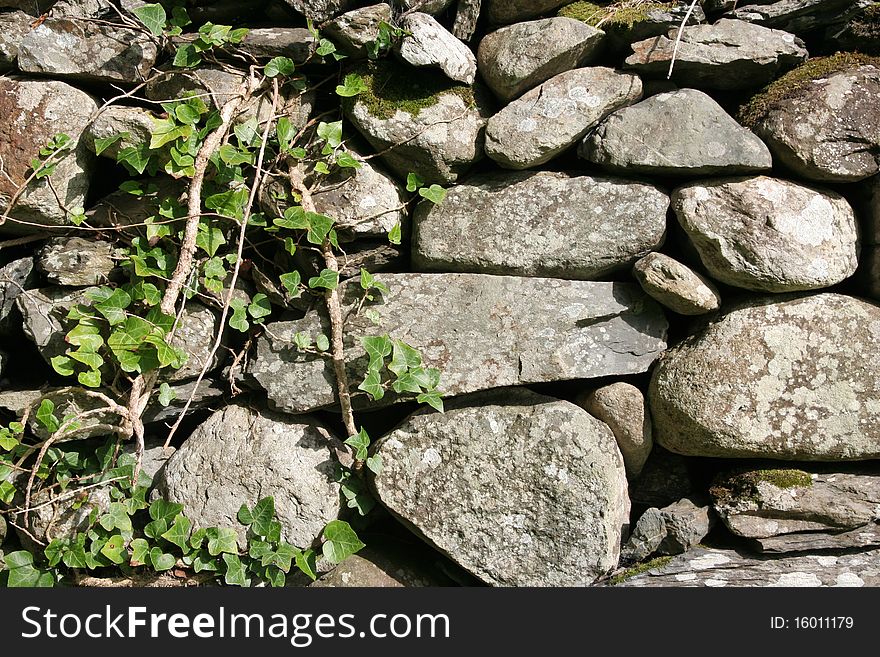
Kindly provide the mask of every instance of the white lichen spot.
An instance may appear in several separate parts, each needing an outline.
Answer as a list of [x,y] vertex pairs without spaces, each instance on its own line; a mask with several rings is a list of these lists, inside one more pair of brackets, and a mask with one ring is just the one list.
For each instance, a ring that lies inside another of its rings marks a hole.
[[710,587],[716,587],[718,588],[722,587],[726,587],[728,583],[726,580],[718,578],[710,578],[704,581],[705,586]]
[[813,573],[797,571],[795,572],[783,573],[776,582],[768,585],[768,587],[815,587],[822,586],[821,580]]
[[731,561],[729,557],[723,554],[715,553],[706,553],[689,561],[690,567],[695,570],[707,570],[727,563]]
[[532,132],[536,129],[538,124],[536,120],[532,118],[525,118],[517,125],[517,129],[519,132],[528,133]]
[[839,587],[862,587],[865,585],[864,581],[857,574],[850,572],[845,572],[838,575],[834,586]]
[[430,447],[424,453],[421,462],[422,464],[432,468],[442,464],[442,458],[439,452],[436,448]]

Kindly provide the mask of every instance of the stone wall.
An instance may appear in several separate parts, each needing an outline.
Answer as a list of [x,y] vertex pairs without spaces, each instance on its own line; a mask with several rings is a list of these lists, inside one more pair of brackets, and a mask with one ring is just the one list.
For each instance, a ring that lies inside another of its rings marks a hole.
[[[505,586],[640,585],[879,585],[880,515],[880,58],[880,5],[864,0],[789,0],[751,5],[717,0],[687,3],[491,0],[360,2],[353,0],[196,2],[179,43],[207,20],[252,28],[238,49],[255,63],[284,55],[323,75],[358,71],[367,88],[344,102],[343,135],[362,167],[318,184],[316,209],[336,219],[345,252],[340,293],[344,309],[360,309],[359,267],[366,267],[390,287],[367,320],[357,314],[346,326],[347,368],[354,382],[364,379],[366,357],[358,338],[381,332],[419,348],[426,365],[441,369],[446,408],[442,414],[390,395],[378,402],[356,395],[355,408],[385,466],[368,481],[379,504],[358,526],[369,549],[324,577],[322,585],[483,584]],[[194,90],[220,108],[246,78],[241,56],[172,72],[170,51],[132,17],[139,0],[65,0],[41,3],[5,0],[0,19],[0,199],[7,214],[0,229],[0,405],[7,421],[47,390],[64,408],[88,405],[48,363],[66,350],[64,317],[95,286],[125,280],[126,247],[153,210],[116,186],[129,176],[116,161],[120,150],[148,140],[163,101]],[[144,413],[150,445],[160,445],[189,394],[194,400],[171,457],[154,450],[155,493],[184,504],[195,524],[234,524],[238,507],[271,493],[289,541],[306,548],[329,520],[353,516],[334,479],[333,437],[343,438],[331,362],[289,348],[293,335],[319,333],[328,325],[322,306],[279,293],[274,251],[253,247],[237,295],[267,294],[273,305],[266,326],[242,335],[220,326],[220,297],[200,294],[185,304],[175,342],[190,358],[167,382],[177,394],[169,407],[152,401]],[[301,127],[327,109],[331,88],[284,95],[279,112]],[[77,141],[49,177],[23,186],[38,151],[58,132]],[[391,53],[376,63],[366,58],[384,20],[404,30]],[[442,203],[413,202],[408,173],[448,189]],[[348,57],[319,61],[306,16]],[[284,213],[286,191],[261,192],[255,207],[270,218]],[[159,189],[181,191],[181,182],[161,173],[134,177]],[[270,118],[263,98],[239,117]],[[126,133],[96,156],[96,140]],[[304,279],[316,272],[307,257],[298,263]],[[126,381],[116,378],[107,394],[123,392]],[[210,357],[218,330],[224,347]],[[403,243],[387,241],[399,225]],[[210,373],[193,393],[201,369]]]

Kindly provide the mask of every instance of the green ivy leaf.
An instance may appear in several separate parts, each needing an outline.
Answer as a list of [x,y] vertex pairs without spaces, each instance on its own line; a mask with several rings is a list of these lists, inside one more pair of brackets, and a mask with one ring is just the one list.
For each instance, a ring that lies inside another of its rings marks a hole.
[[202,62],[202,58],[194,44],[183,44],[177,48],[173,61],[173,66],[183,68],[191,68],[196,66]]
[[227,242],[221,228],[217,226],[207,224],[203,222],[198,225],[198,231],[196,239],[196,245],[207,253],[212,258],[219,248]]
[[253,298],[252,301],[248,307],[248,311],[252,318],[256,320],[259,320],[271,314],[272,310],[268,297],[262,293],[256,293]]
[[402,230],[401,225],[399,222],[389,231],[388,238],[390,243],[396,245],[400,245],[402,238]]
[[6,586],[10,588],[50,587],[54,585],[54,578],[51,573],[44,573],[33,566],[33,555],[29,552],[21,550],[9,553],[4,556],[6,568],[9,572]]
[[335,161],[337,165],[343,168],[349,168],[358,169],[363,165],[349,153],[344,151],[336,154]]
[[295,556],[295,562],[298,569],[309,577],[313,581],[317,579],[316,564],[316,555],[315,551],[311,549],[297,552]]
[[226,528],[211,528],[207,530],[208,545],[207,546],[208,551],[211,556],[216,556],[222,553],[237,554],[237,535],[234,529]]
[[297,332],[293,337],[292,341],[295,347],[302,350],[307,349],[311,346],[312,340],[310,335],[304,332]]
[[105,299],[100,302],[95,304],[94,308],[104,316],[112,326],[122,323],[126,317],[125,309],[132,303],[132,298],[123,288],[115,288]]
[[160,148],[166,144],[174,141],[180,138],[188,139],[192,134],[193,128],[188,125],[179,125],[171,118],[162,118],[150,117],[153,124],[149,146],[152,151]]
[[173,521],[175,517],[182,513],[184,506],[181,504],[169,502],[160,498],[155,500],[150,504],[149,511],[150,518],[155,521],[159,521],[163,520],[169,523]]
[[376,454],[376,455],[368,457],[366,460],[366,464],[367,468],[377,475],[381,474],[383,463],[382,457],[380,454]]
[[313,244],[322,244],[327,237],[331,230],[334,222],[332,218],[321,214],[309,212],[305,214],[309,225],[309,229],[307,235],[307,240]]
[[392,360],[388,367],[390,371],[399,376],[405,373],[407,370],[420,367],[422,363],[422,359],[420,353],[415,349],[406,343],[396,339],[393,343],[393,353]]
[[283,274],[279,277],[280,281],[291,297],[295,298],[300,296],[302,292],[300,288],[301,278],[299,271],[294,271],[292,272]]
[[235,134],[238,139],[240,144],[244,146],[257,146],[261,140],[261,136],[256,118],[251,118],[246,121],[236,124],[233,129]]
[[407,176],[406,190],[409,192],[416,192],[420,188],[424,186],[425,181],[421,176],[414,172],[410,172]]
[[338,85],[336,88],[336,94],[342,97],[354,97],[368,90],[368,87],[361,76],[355,73],[349,73],[345,78],[342,85]]
[[148,541],[141,538],[132,539],[130,546],[132,550],[130,565],[135,566],[140,565],[144,565],[148,563],[150,548]]
[[262,536],[268,535],[270,531],[270,526],[275,514],[274,498],[270,496],[258,501],[252,510],[247,509],[246,505],[242,506],[238,514],[238,520],[243,524],[249,526],[251,530],[255,535]]
[[109,137],[103,138],[95,138],[94,143],[96,155],[100,155],[109,147],[121,139],[126,138],[130,133],[119,133]]
[[176,398],[176,393],[167,382],[160,383],[159,390],[158,401],[161,406],[166,407]]
[[245,150],[240,149],[230,144],[223,144],[219,150],[219,156],[227,165],[234,166],[244,164],[253,164],[254,160],[253,154]]
[[358,389],[363,391],[370,395],[374,401],[378,401],[384,397],[385,391],[381,382],[381,373],[377,370],[369,370],[367,375],[362,383],[358,387]]
[[72,376],[75,372],[73,360],[67,356],[59,355],[50,359],[50,363],[55,371],[62,376]]
[[150,163],[153,156],[148,145],[144,143],[119,149],[116,156],[116,161],[121,164],[133,174],[143,175]]
[[117,529],[124,532],[132,532],[132,526],[131,519],[128,514],[125,506],[119,502],[111,502],[107,512],[99,519],[99,523],[105,530],[110,531]]
[[324,334],[317,334],[315,341],[315,345],[318,350],[324,352],[328,351],[330,347],[330,342],[328,337]]
[[361,338],[361,344],[370,358],[368,369],[369,371],[378,373],[384,365],[384,359],[392,353],[392,342],[386,334],[382,336],[369,336]]
[[354,448],[356,452],[355,457],[357,460],[362,461],[366,459],[368,455],[368,450],[370,443],[370,438],[366,430],[362,427],[358,434],[348,437],[344,442]]
[[342,142],[342,121],[337,121],[332,123],[320,122],[317,129],[317,136],[321,139],[332,149],[338,148]]
[[119,565],[125,562],[128,555],[125,546],[125,542],[121,534],[115,534],[109,538],[105,544],[101,548],[100,553],[108,559],[114,564]]
[[192,523],[184,514],[178,514],[175,518],[173,523],[169,529],[161,535],[161,537],[177,546],[185,553],[189,550],[187,542],[190,536],[192,527]]
[[287,76],[292,75],[296,69],[294,63],[289,57],[274,57],[268,62],[264,68],[264,73],[267,77],[272,78],[280,75]]
[[313,289],[322,288],[330,290],[336,289],[339,281],[339,276],[338,272],[328,269],[324,269],[318,276],[309,278],[308,286]]
[[169,570],[176,565],[176,559],[172,554],[164,553],[160,547],[154,547],[150,550],[149,557],[150,562],[156,572],[161,572]]
[[245,568],[237,554],[224,553],[222,558],[226,566],[226,571],[224,580],[227,585],[234,586],[247,587],[250,583],[250,579],[246,577],[246,573]]
[[427,404],[443,414],[444,411],[444,406],[442,398],[442,393],[435,390],[430,391],[419,394],[416,399],[417,402]]
[[97,388],[101,386],[101,381],[102,379],[100,371],[96,370],[92,370],[87,372],[80,372],[77,376],[78,382],[84,386],[91,388]]
[[327,524],[323,532],[324,542],[322,548],[323,556],[333,564],[339,564],[347,557],[357,552],[365,546],[360,540],[355,532],[347,522],[339,520],[334,520]]
[[55,405],[50,399],[43,399],[37,411],[35,416],[37,420],[44,429],[51,434],[57,431],[60,427],[60,423],[54,414]]
[[233,311],[233,313],[229,319],[229,325],[234,329],[243,333],[248,331],[250,326],[247,320],[247,313],[245,303],[241,298],[234,298],[230,300],[230,307]]
[[214,210],[220,215],[241,221],[243,217],[249,194],[247,189],[240,189],[236,190],[229,190],[209,196],[205,199],[205,206],[210,209]]
[[154,36],[161,36],[165,27],[166,21],[166,13],[162,4],[145,4],[132,10],[132,12],[147,28]]
[[425,198],[434,204],[438,204],[442,203],[446,196],[447,192],[444,188],[436,184],[433,184],[428,188],[421,187],[418,192],[420,196]]
[[289,117],[284,116],[279,118],[276,124],[276,133],[279,143],[280,150],[284,153],[290,151],[292,143],[298,131],[296,127],[291,121]]

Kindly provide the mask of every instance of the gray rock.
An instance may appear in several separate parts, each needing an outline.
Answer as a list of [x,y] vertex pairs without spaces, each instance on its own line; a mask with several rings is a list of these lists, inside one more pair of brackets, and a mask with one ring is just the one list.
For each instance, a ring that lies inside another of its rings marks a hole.
[[[760,87],[807,58],[808,53],[802,41],[793,35],[779,30],[773,30],[742,21],[722,19],[711,25],[685,26],[678,44],[672,76],[673,81],[700,88],[730,90]],[[632,44],[633,54],[626,59],[624,66],[646,76],[666,76],[675,50],[678,31],[675,27],[668,35],[651,38]]]
[[[368,305],[378,313],[378,326],[362,315],[349,317],[345,342],[349,380],[359,382],[365,377],[367,359],[358,339],[364,335],[388,334],[419,349],[426,365],[442,370],[440,388],[451,396],[493,387],[644,372],[664,349],[667,324],[659,308],[632,284],[567,281],[552,279],[489,276],[472,274],[384,274],[379,278],[391,289],[382,302]],[[325,359],[297,352],[290,341],[296,332],[329,333],[322,315],[315,311],[299,321],[273,323],[266,335],[258,340],[256,356],[248,372],[268,392],[270,404],[294,414],[335,403],[332,367]],[[361,298],[357,280],[340,286],[346,309]],[[431,321],[412,321],[430,316]]]
[[[77,489],[73,487],[66,492],[59,495],[55,490],[42,489],[34,491],[31,498],[31,505],[34,510],[27,514],[27,521],[23,513],[16,515],[15,522],[27,528],[28,532],[39,541],[47,544],[56,539],[73,539],[77,533],[87,531],[90,526],[90,516],[94,513],[100,516],[108,511],[112,500],[108,489],[103,487],[94,488],[89,490],[84,500],[80,501]],[[23,545],[37,547],[29,536],[20,530],[16,530]],[[22,495],[21,503],[25,502]],[[54,499],[54,503],[47,503]]]
[[722,175],[763,172],[772,167],[770,152],[760,139],[733,119],[709,96],[695,89],[683,89],[659,94],[610,114],[582,144],[578,153],[584,158],[614,172],[620,172],[675,176]]
[[50,13],[52,18],[84,18],[89,19],[107,17],[112,14],[114,18],[118,16],[113,4],[108,0],[60,0],[52,5]]
[[158,55],[158,46],[155,38],[145,32],[83,20],[51,18],[29,32],[19,45],[18,66],[22,71],[80,80],[102,82],[140,82],[146,78]]
[[870,64],[853,69],[834,73],[805,86],[771,107],[765,116],[755,126],[755,132],[765,140],[779,161],[799,175],[813,181],[848,182],[862,180],[880,172],[880,122],[876,121],[880,108],[880,69]]
[[[92,225],[105,227],[140,226],[150,217],[157,214],[161,200],[168,197],[176,198],[183,202],[186,185],[184,180],[176,180],[167,176],[158,176],[150,178],[146,178],[141,181],[142,194],[133,194],[123,190],[118,190],[107,195],[86,212]],[[134,227],[128,234],[137,235]]]
[[712,312],[720,308],[721,300],[718,290],[710,280],[670,257],[660,253],[652,252],[635,263],[632,273],[646,293],[664,306],[679,314],[691,316]]
[[828,287],[849,277],[857,269],[859,248],[857,223],[852,208],[842,196],[830,191],[822,191],[783,180],[762,176],[754,178],[724,179],[689,184],[673,192],[673,207],[680,223],[698,252],[705,267],[713,277],[728,284],[752,290],[771,292],[800,291]]
[[630,485],[630,497],[633,504],[660,507],[667,505],[691,494],[696,490],[696,486],[691,477],[687,463],[684,457],[669,452],[655,443],[642,470],[640,477]]
[[874,522],[851,530],[833,533],[825,532],[802,532],[754,539],[749,542],[762,552],[769,553],[781,553],[826,550],[850,550],[854,548],[860,548],[880,546],[880,524]]
[[30,25],[34,20],[32,16],[21,11],[16,11],[5,13],[0,13],[0,71],[14,69],[17,64],[18,52],[21,41],[30,30]]
[[[51,177],[51,183],[59,197],[68,208],[84,207],[94,156],[84,143],[77,143],[90,116],[97,108],[95,100],[87,94],[60,81],[35,80],[31,81],[0,78],[0,116],[6,117],[0,124],[0,157],[5,175],[0,177],[0,211],[6,211],[9,201],[29,175],[32,158],[58,133],[67,134],[77,146],[69,153],[57,159],[57,165]],[[0,232],[15,233],[41,232],[43,226],[68,225],[65,210],[61,207],[46,178],[31,181],[10,213],[10,217],[0,228]]]
[[242,406],[231,405],[215,413],[196,429],[165,465],[156,483],[156,491],[166,499],[185,505],[187,516],[199,527],[217,526],[234,528],[238,532],[240,542],[244,542],[245,528],[235,519],[242,504],[252,506],[263,497],[272,496],[285,540],[301,548],[310,546],[328,522],[337,518],[341,508],[339,487],[334,481],[335,461],[331,454],[332,435],[316,420],[304,417],[295,420],[267,412],[257,412]]
[[593,390],[577,403],[595,417],[609,426],[617,442],[625,463],[627,475],[630,479],[637,479],[641,473],[653,446],[651,419],[643,394],[639,389],[629,383],[617,382]]
[[415,67],[425,67],[438,68],[450,79],[467,84],[472,84],[476,75],[477,67],[476,58],[469,48],[460,41],[430,15],[418,12],[404,16],[401,25],[405,35],[396,47],[396,54],[404,61]]
[[470,40],[475,33],[481,9],[481,4],[482,0],[459,0],[457,6],[455,19],[452,32],[458,38],[466,42]]
[[725,475],[716,479],[711,490],[716,511],[728,529],[736,535],[751,538],[763,538],[801,532],[836,532],[853,529],[880,521],[880,476],[875,472],[809,472],[787,468],[775,470],[746,470]]
[[[606,32],[609,44],[613,50],[627,53],[631,52],[630,45],[638,41],[667,34],[673,29],[677,32],[685,18],[687,26],[706,23],[706,15],[699,3],[693,6],[686,0],[680,2],[662,3],[644,3],[630,8],[638,11],[636,15],[625,12],[615,20],[616,13],[611,13],[610,19],[601,23],[600,28]],[[612,4],[607,8],[611,9],[616,5]]]
[[323,22],[339,14],[354,8],[358,4],[357,0],[284,0],[285,3],[305,17],[317,22]]
[[769,27],[777,28],[798,34],[808,33],[832,23],[856,3],[852,0],[781,0],[777,2],[759,2],[736,7],[729,15],[734,18]]
[[586,64],[594,60],[600,51],[604,40],[603,32],[575,19],[557,17],[511,25],[492,32],[480,41],[477,56],[477,60],[481,76],[499,99],[509,101],[539,84],[559,74]]
[[480,174],[450,189],[442,204],[421,203],[414,212],[413,265],[418,269],[440,271],[465,271],[526,276],[551,276],[569,279],[595,279],[626,266],[664,242],[668,196],[652,185],[619,179],[543,171],[532,173],[498,173]]
[[[151,480],[155,480],[171,456],[176,452],[176,448],[169,446],[167,450],[164,447],[164,439],[152,437],[146,437],[144,443],[144,449],[141,461],[141,472]],[[133,441],[129,441],[122,445],[121,451],[126,454],[130,454],[136,457],[137,447]]]
[[485,149],[487,156],[505,168],[524,169],[544,164],[571,147],[607,115],[640,99],[642,95],[641,81],[637,76],[602,67],[592,67],[572,70],[557,75],[511,103],[491,118],[487,122]]
[[113,258],[114,248],[111,243],[75,237],[69,238],[56,238],[49,240],[39,253],[38,267],[50,282],[63,286],[82,287],[102,284],[108,282],[110,274],[115,265]]
[[[404,179],[410,171],[417,173],[429,184],[438,183],[443,185],[453,183],[483,156],[484,132],[486,121],[490,113],[484,95],[479,87],[474,88],[473,100],[466,88],[449,85],[439,81],[429,73],[420,73],[417,80],[403,69],[384,65],[376,75],[367,76],[372,82],[372,87],[368,94],[372,99],[381,98],[382,110],[365,101],[363,93],[346,105],[346,116],[378,152],[382,152],[382,159],[392,170]],[[392,77],[402,75],[408,80],[405,91],[420,109],[408,107],[405,99],[381,97],[386,84]]]
[[506,24],[519,22],[540,16],[551,12],[564,5],[569,4],[571,0],[486,0],[486,12],[490,24]]
[[704,503],[699,503],[692,499],[684,498],[660,510],[664,523],[666,532],[664,539],[658,547],[659,554],[670,555],[680,554],[686,552],[701,542],[710,532],[713,522],[710,507]]
[[205,377],[196,388],[194,379],[170,384],[171,389],[174,396],[169,405],[163,407],[158,400],[158,395],[154,395],[141,417],[145,423],[158,422],[176,421],[180,413],[195,390],[189,412],[207,408],[222,401],[228,387],[225,383],[211,378]]
[[451,5],[454,0],[392,0],[394,4],[398,6],[401,10],[417,10],[425,13],[434,15],[441,12]]
[[[21,418],[25,409],[30,407],[32,412],[27,426],[39,439],[46,439],[50,435],[34,416],[35,406],[41,398],[49,399],[55,406],[55,413],[58,418],[70,415],[77,415],[82,412],[95,410],[106,406],[104,402],[90,395],[86,389],[78,386],[69,387],[51,387],[33,390],[5,390],[0,393],[0,407]],[[103,436],[108,433],[100,424],[118,424],[119,417],[109,412],[85,417],[80,421],[84,432],[73,436],[73,440]],[[58,442],[64,442],[70,438],[61,437]]]
[[305,63],[310,57],[317,46],[317,42],[311,32],[305,28],[273,27],[269,28],[251,28],[236,49],[257,58],[264,59],[276,57],[288,57],[297,65]]
[[189,301],[186,305],[171,341],[174,346],[183,350],[188,356],[187,362],[179,369],[170,371],[165,378],[170,382],[182,381],[198,376],[205,365],[214,342],[216,332],[221,329],[225,336],[218,351],[211,360],[207,371],[212,371],[221,365],[223,359],[226,328],[219,325],[220,316],[218,312],[198,302]]
[[389,550],[387,546],[374,547],[372,544],[346,559],[331,571],[310,585],[312,587],[350,588],[355,587],[384,588],[439,586],[449,585],[450,581],[443,578],[433,571],[424,560],[419,559],[422,555],[410,545],[400,546]]
[[621,563],[631,563],[643,561],[657,551],[666,536],[666,529],[665,520],[659,509],[655,507],[650,507],[640,516],[627,541],[621,548],[620,559]]
[[367,58],[367,44],[376,40],[381,22],[391,23],[392,17],[390,4],[377,4],[344,13],[328,23],[324,28],[324,32],[342,52],[356,58]]
[[97,151],[96,140],[105,139],[119,135],[123,135],[120,139],[111,144],[102,151],[101,155],[115,160],[121,149],[145,143],[149,143],[154,125],[152,118],[152,113],[142,108],[117,105],[112,105],[103,109],[97,118],[84,131],[83,136],[86,146],[93,152]]
[[27,257],[12,261],[0,268],[0,322],[4,322],[8,317],[14,306],[16,300],[25,290],[33,269],[33,258]]
[[511,389],[451,405],[444,414],[418,412],[376,443],[375,453],[383,457],[383,470],[372,482],[382,504],[437,548],[486,583],[497,586],[587,586],[617,563],[622,530],[628,522],[629,506],[622,458],[607,427],[573,404],[526,391]]
[[730,312],[709,327],[667,352],[653,374],[648,397],[654,424],[654,441],[673,451],[688,455],[732,458],[751,457],[813,461],[869,460],[880,457],[880,435],[877,418],[880,408],[874,400],[880,390],[880,368],[873,366],[880,340],[880,307],[861,300],[837,294],[824,293],[800,298],[754,300]]
[[624,580],[615,585],[629,587],[845,587],[880,586],[880,549],[838,555],[824,554],[806,554],[781,558],[744,556],[734,550],[703,548],[697,548],[642,573],[629,577],[623,574]]

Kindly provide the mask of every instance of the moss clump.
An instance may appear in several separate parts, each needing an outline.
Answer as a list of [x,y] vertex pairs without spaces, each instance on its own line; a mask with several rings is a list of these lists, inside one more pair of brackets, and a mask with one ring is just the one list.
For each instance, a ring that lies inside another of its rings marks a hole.
[[812,486],[812,478],[810,474],[802,470],[786,468],[784,469],[765,469],[744,471],[724,474],[717,477],[709,491],[716,504],[723,504],[735,499],[745,499],[757,502],[761,501],[758,485],[763,482],[768,483],[780,489],[805,488]]
[[360,75],[368,89],[357,96],[345,100],[351,104],[355,102],[363,103],[371,115],[381,119],[389,119],[398,111],[403,111],[414,116],[424,109],[436,105],[442,95],[451,93],[460,96],[470,107],[475,104],[473,88],[452,83],[444,76],[433,71],[415,70],[389,61],[376,65],[369,65],[355,71]]
[[839,72],[870,64],[880,67],[880,58],[856,53],[842,52],[826,57],[813,58],[777,79],[752,97],[738,112],[738,119],[743,125],[752,128],[765,117],[775,107],[794,95],[813,81]]
[[673,556],[660,556],[649,561],[641,563],[629,568],[609,580],[610,585],[616,585],[633,577],[644,573],[650,570],[664,567],[672,560]]
[[594,27],[603,27],[632,28],[636,23],[644,21],[648,18],[647,12],[656,9],[671,9],[675,3],[645,2],[641,0],[627,0],[627,1],[610,4],[596,4],[589,2],[576,2],[560,9],[557,15],[582,21]]

